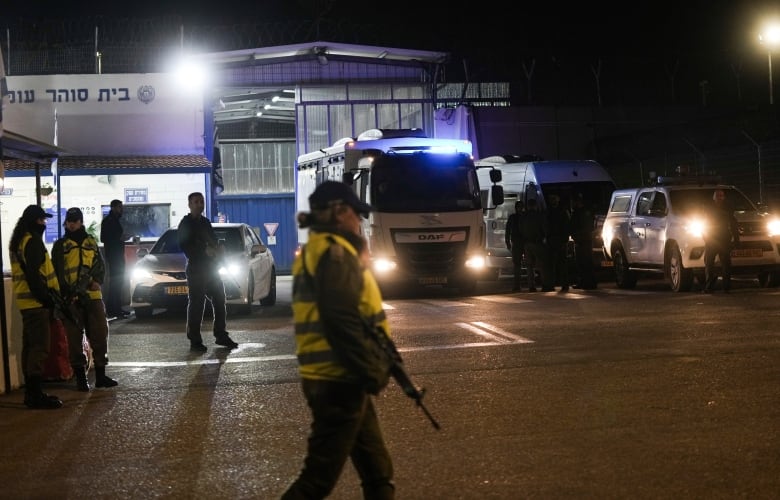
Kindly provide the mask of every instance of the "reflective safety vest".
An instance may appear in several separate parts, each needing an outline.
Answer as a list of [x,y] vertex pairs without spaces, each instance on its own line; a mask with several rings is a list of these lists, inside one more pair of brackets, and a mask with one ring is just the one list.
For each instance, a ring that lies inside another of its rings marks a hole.
[[[331,245],[340,245],[359,261],[359,256],[355,248],[344,237],[331,233],[311,233],[308,241],[303,250],[296,258],[292,267],[294,290],[292,305],[295,331],[296,353],[299,364],[299,371],[301,378],[357,382],[356,376],[349,371],[335,359],[330,345],[325,336],[313,286],[316,269],[322,255],[326,253]],[[380,290],[371,272],[363,268],[363,285],[360,295],[358,308],[360,314],[368,324],[381,328],[389,334],[389,325],[383,309]]]
[[[13,291],[16,297],[16,303],[20,310],[44,307],[43,304],[34,297],[27,281],[26,276],[22,267],[25,263],[18,261],[17,252],[10,252],[10,256],[12,272]],[[46,251],[44,260],[39,269],[40,274],[46,282],[48,288],[58,290],[59,292],[59,285],[52,262],[47,251]],[[23,236],[19,246],[18,256],[24,259],[26,245],[31,241],[32,235],[28,233]]]
[[[78,284],[79,280],[80,272],[88,275],[97,261],[97,257],[99,254],[99,248],[95,239],[91,236],[87,236],[80,244],[70,238],[64,237],[62,240],[62,246],[64,258],[64,277],[67,284],[72,287],[79,288]],[[102,299],[102,292],[100,288],[96,290],[86,290],[90,299]],[[83,289],[91,280],[84,279],[85,283],[81,285]]]

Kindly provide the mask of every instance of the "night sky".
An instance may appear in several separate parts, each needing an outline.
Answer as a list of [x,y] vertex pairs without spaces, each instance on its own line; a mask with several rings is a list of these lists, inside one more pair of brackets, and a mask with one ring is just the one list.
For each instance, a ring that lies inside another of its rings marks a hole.
[[456,48],[463,49],[489,45],[498,50],[511,51],[517,45],[532,49],[549,49],[571,52],[595,50],[604,53],[642,52],[662,49],[672,51],[704,51],[749,50],[755,41],[759,20],[773,12],[780,15],[780,2],[765,0],[594,1],[471,2],[472,7],[455,6],[469,2],[396,0],[392,1],[300,0],[245,1],[233,0],[133,0],[125,2],[114,0],[6,0],[0,12],[0,17],[59,18],[95,16],[146,18],[161,16],[179,16],[184,22],[204,25],[315,19],[319,18],[377,25],[378,29],[398,31],[399,40],[408,41],[402,46],[409,46],[417,40],[439,44],[443,47],[419,47],[431,50]]

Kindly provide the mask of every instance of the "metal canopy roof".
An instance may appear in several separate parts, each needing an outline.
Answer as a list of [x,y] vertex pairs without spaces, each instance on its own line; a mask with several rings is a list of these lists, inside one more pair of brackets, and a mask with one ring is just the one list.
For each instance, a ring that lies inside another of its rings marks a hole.
[[42,142],[32,138],[19,134],[7,129],[3,130],[3,149],[2,153],[3,157],[24,160],[32,164],[36,162],[49,161],[65,153],[65,150],[54,145]]
[[[204,155],[150,155],[148,156],[62,156],[58,158],[57,166],[59,176],[80,175],[103,175],[130,174],[165,173],[209,173],[213,165]],[[27,160],[12,160],[5,161],[6,172],[16,172],[34,170],[36,162]],[[42,170],[48,171],[50,165],[45,165]]]
[[370,59],[392,62],[393,64],[404,63],[417,64],[421,63],[434,64],[445,63],[450,54],[443,52],[348,44],[320,41],[307,43],[247,49],[210,53],[195,54],[191,56],[193,60],[206,63],[231,65],[250,65],[276,62],[281,59],[315,59],[323,57]]

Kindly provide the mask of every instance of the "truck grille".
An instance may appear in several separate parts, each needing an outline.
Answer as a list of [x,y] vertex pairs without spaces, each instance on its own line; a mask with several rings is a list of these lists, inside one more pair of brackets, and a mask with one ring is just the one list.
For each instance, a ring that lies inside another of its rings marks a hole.
[[415,243],[403,244],[395,243],[395,249],[399,266],[403,272],[413,276],[451,275],[464,266],[467,242],[449,242],[447,243]]

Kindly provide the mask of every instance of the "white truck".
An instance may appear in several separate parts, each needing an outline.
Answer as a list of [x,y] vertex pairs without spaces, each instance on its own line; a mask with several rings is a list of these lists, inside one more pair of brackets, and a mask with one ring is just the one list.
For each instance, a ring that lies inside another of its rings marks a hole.
[[[363,232],[368,241],[374,273],[382,288],[414,285],[458,288],[462,293],[472,293],[485,270],[485,237],[480,187],[469,141],[428,138],[419,129],[385,130],[372,129],[363,133],[355,140],[349,138],[338,141],[331,147],[302,155],[298,158],[296,199],[298,211],[309,211],[308,197],[318,184],[326,180],[338,180],[351,185],[359,197],[375,209],[363,223]],[[495,185],[490,191],[495,203],[502,204],[502,187]],[[305,243],[307,234],[299,230],[299,244]]]
[[[601,226],[608,208],[611,194],[616,186],[612,178],[603,166],[593,160],[551,160],[545,161],[510,155],[487,157],[476,162],[482,194],[486,232],[486,256],[487,276],[494,279],[514,274],[511,255],[505,244],[505,229],[508,216],[514,212],[515,201],[520,201],[524,204],[531,198],[537,199],[538,205],[542,210],[546,209],[546,201],[552,194],[560,196],[560,205],[566,209],[571,208],[574,197],[581,194],[587,206],[593,210],[595,218],[593,245],[593,258],[595,271],[605,267],[611,267],[612,262],[604,258],[601,240]],[[490,173],[496,170],[501,172],[500,184],[503,188],[503,205],[497,205],[492,201]],[[573,248],[570,252],[571,265],[573,265]]]

